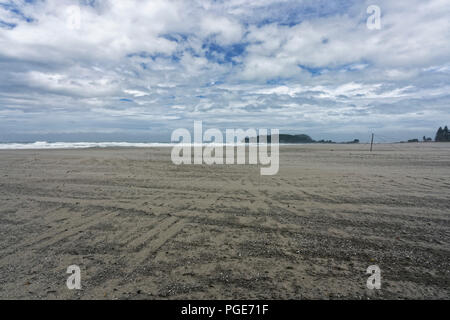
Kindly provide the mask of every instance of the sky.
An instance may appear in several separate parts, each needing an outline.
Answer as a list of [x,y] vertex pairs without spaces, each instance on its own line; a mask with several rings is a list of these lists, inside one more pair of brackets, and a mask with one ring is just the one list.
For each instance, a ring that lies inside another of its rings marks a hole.
[[[450,124],[450,0],[358,0],[194,0],[190,1],[146,0],[0,0],[0,142],[41,141],[129,141],[168,142],[173,130],[179,128],[192,129],[194,121],[203,121],[204,128],[278,128],[282,133],[309,134],[315,139],[354,140],[368,141],[372,131],[380,142],[397,141],[434,135],[438,127]],[[374,4],[381,9],[381,29],[369,29],[367,7]]]

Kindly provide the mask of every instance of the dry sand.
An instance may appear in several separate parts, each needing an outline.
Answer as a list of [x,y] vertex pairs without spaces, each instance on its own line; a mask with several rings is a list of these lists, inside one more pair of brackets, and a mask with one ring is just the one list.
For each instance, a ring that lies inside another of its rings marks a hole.
[[[450,144],[411,144],[376,145],[375,152],[369,154],[367,145],[310,145],[281,147],[280,172],[275,176],[261,176],[258,166],[175,166],[170,162],[170,148],[19,151],[0,151],[0,298],[5,299],[223,299],[364,299],[417,298],[450,299]],[[366,270],[369,265],[379,265],[382,273],[382,290],[368,290]],[[81,267],[82,290],[68,290],[66,268],[74,264]]]

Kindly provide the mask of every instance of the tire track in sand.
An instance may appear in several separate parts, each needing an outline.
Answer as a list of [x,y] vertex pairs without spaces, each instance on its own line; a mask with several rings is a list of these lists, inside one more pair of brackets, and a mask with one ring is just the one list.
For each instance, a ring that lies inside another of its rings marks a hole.
[[141,236],[128,243],[127,248],[135,254],[128,260],[128,265],[133,269],[140,265],[154,253],[158,251],[166,242],[175,237],[182,229],[186,223],[185,219],[173,216],[169,216],[161,221],[153,228]]
[[0,260],[0,265],[13,256],[22,254],[24,249],[35,246],[39,248],[47,247],[60,241],[78,234],[82,231],[101,223],[107,221],[112,217],[118,213],[116,212],[110,212],[105,215],[101,215],[105,211],[93,213],[91,217],[87,218],[79,218],[83,223],[67,224],[49,233],[47,232],[42,235],[26,241],[20,243],[16,246],[7,252],[5,254]]

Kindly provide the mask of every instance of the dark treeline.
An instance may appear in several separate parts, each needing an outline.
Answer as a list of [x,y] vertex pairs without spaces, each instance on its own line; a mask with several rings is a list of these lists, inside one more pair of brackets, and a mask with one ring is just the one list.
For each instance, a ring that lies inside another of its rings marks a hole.
[[[303,134],[294,135],[286,134],[279,134],[279,143],[337,143],[331,140],[316,140],[312,139],[309,135]],[[445,128],[440,127],[437,131],[435,138],[435,142],[450,142],[450,134],[447,126],[443,127]],[[343,143],[351,144],[356,143],[356,144],[360,142],[358,139],[352,141],[344,142]],[[424,136],[423,139],[424,142],[431,142],[432,138]],[[266,139],[267,139],[267,143],[271,143],[271,137],[269,134]],[[419,139],[412,139],[407,142],[419,142]],[[260,140],[260,136],[256,136],[256,140],[259,144]],[[244,142],[249,143],[250,139],[249,138],[245,138]]]
[[[306,143],[315,143],[332,144],[337,143],[331,140],[321,140],[317,141],[313,139],[308,135],[304,134],[293,135],[287,134],[279,134],[279,143],[285,144]],[[352,141],[347,142],[343,142],[343,143],[352,144],[356,144],[360,142],[357,138]],[[271,137],[269,134],[266,138],[266,143],[271,143]],[[256,136],[256,142],[259,143],[260,141],[260,136]],[[249,143],[250,139],[249,138],[245,138],[245,143]]]
[[449,131],[447,126],[446,125],[444,129],[442,129],[442,127],[439,128],[436,134],[435,139],[436,142],[450,142],[450,138]]
[[[284,134],[279,134],[279,143],[314,143],[315,141],[309,136],[305,134],[294,135]],[[266,143],[271,143],[271,137],[269,134],[266,138]],[[250,139],[249,138],[245,138],[245,143],[249,143]],[[260,141],[260,136],[257,136],[256,139],[259,144]]]

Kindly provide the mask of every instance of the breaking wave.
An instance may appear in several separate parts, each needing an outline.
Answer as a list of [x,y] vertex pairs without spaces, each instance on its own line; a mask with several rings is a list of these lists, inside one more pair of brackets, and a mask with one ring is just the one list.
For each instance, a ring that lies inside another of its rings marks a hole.
[[174,145],[170,143],[141,143],[119,142],[53,142],[39,141],[32,143],[0,143],[0,150],[11,149],[11,150],[32,149],[73,149],[96,148],[125,147],[140,147],[144,148],[155,147],[170,147]]

